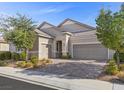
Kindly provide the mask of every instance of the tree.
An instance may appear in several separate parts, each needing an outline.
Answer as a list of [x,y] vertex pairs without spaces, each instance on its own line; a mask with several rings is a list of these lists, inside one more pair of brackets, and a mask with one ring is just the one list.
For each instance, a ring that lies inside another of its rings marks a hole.
[[113,13],[112,12],[111,10],[107,10],[101,9],[100,13],[97,19],[96,18],[96,22],[97,26],[96,25],[97,32],[96,34],[98,39],[105,47],[110,49],[115,50],[116,54],[118,68],[120,63],[119,57],[119,53],[124,52],[124,12],[121,11]]
[[124,3],[122,3],[120,11],[124,11]]
[[4,33],[3,35],[5,40],[9,42],[11,42],[15,45],[17,49],[21,49],[25,50],[26,54],[26,62],[28,59],[28,50],[32,48],[33,46],[33,44],[35,40],[35,31],[34,33],[35,26],[33,21],[31,21],[33,20],[29,18],[24,15],[18,14],[17,13],[15,17],[11,17],[3,18],[1,22],[0,21],[1,25],[1,28]]

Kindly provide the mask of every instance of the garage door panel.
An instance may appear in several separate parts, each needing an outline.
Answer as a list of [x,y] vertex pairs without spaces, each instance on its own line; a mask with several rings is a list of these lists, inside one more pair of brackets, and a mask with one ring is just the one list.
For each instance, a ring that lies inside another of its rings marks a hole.
[[87,44],[77,44],[73,45],[73,57],[77,59],[107,59],[107,49],[102,46],[103,45],[97,44],[89,44],[91,45]]

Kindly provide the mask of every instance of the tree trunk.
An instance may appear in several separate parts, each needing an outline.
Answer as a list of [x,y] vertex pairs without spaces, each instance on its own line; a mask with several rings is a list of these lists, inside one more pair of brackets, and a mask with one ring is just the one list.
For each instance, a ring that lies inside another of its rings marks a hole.
[[116,53],[116,57],[117,63],[118,68],[120,68],[120,60],[119,55],[119,51],[117,49]]
[[28,62],[28,49],[26,49],[26,57],[25,61]]

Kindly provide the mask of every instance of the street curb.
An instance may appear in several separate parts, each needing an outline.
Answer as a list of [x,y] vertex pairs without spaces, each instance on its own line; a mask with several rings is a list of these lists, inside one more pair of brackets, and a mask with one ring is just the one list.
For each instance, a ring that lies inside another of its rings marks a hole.
[[14,79],[25,82],[30,83],[36,85],[41,85],[42,86],[51,88],[59,90],[70,90],[65,88],[64,88],[52,85],[41,82],[36,81],[24,78],[10,75],[5,74],[1,73],[0,72],[0,76],[6,77],[9,78]]

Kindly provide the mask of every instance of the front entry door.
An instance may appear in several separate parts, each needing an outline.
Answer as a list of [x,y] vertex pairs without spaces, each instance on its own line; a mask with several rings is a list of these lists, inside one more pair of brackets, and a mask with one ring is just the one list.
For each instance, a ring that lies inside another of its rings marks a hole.
[[56,56],[57,58],[61,58],[62,54],[62,41],[57,41],[56,44],[56,52],[57,50]]

